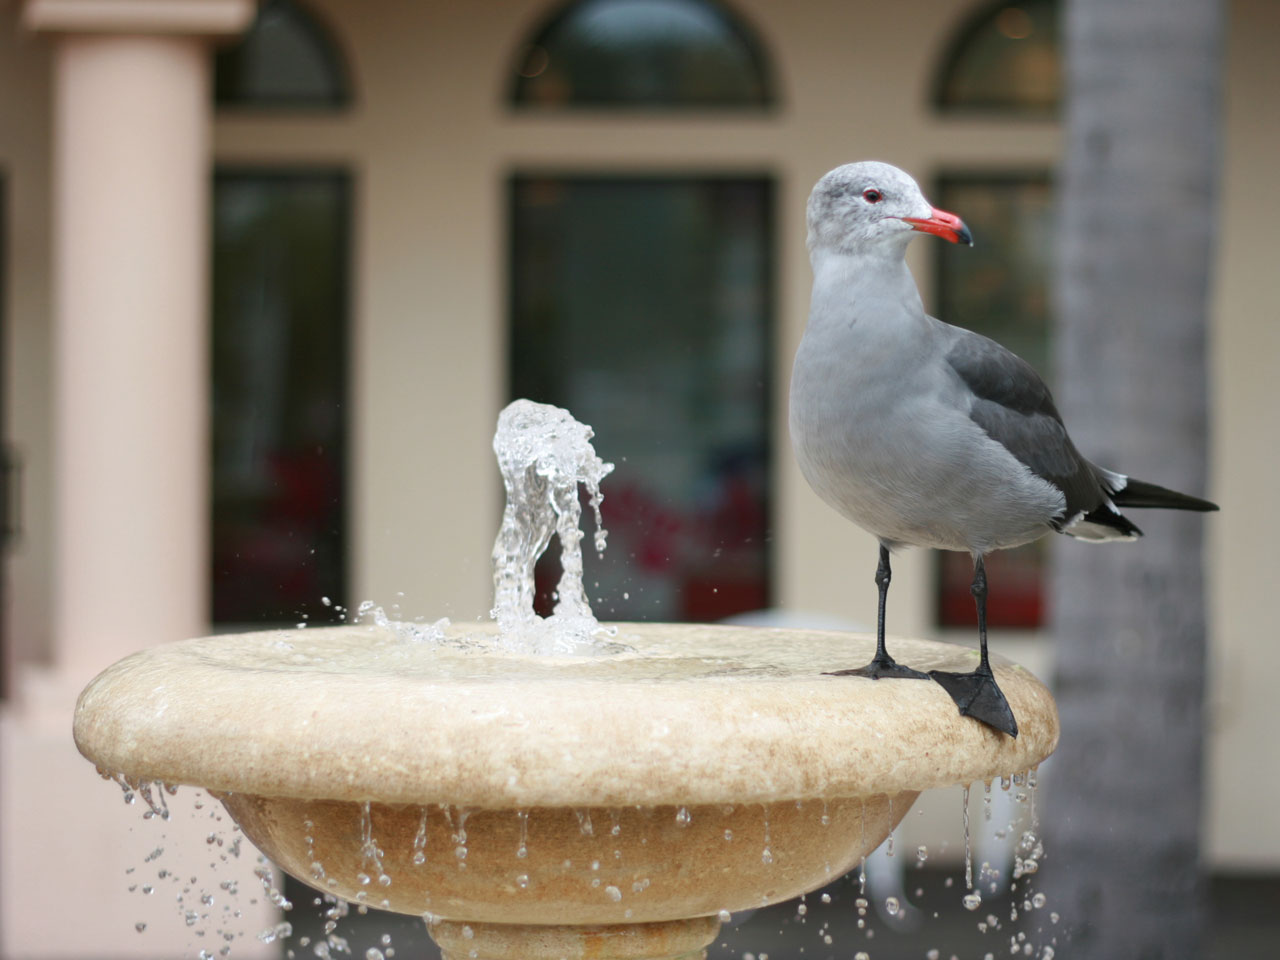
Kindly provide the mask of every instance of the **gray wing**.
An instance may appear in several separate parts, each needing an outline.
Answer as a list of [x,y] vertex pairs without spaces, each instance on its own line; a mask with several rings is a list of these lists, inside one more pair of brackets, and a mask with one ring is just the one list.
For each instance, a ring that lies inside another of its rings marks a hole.
[[[1066,500],[1064,516],[1055,519],[1054,527],[1060,530],[1074,519],[1093,513],[1108,500],[1097,469],[1077,451],[1065,428],[1046,384],[1032,366],[994,341],[970,331],[953,327],[957,337],[944,359],[974,397],[969,417],[1035,474],[1061,490]],[[1109,520],[1114,511],[1105,510]]]

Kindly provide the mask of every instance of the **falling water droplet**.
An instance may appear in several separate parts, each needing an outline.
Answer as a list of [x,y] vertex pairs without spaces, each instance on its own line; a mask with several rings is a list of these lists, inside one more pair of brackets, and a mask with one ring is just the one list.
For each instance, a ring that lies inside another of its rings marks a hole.
[[966,909],[972,911],[976,910],[981,906],[982,900],[979,892],[975,890],[968,893],[962,899],[963,904]]
[[897,897],[890,896],[885,899],[885,909],[890,917],[897,917],[901,910],[900,902]]
[[972,855],[969,816],[969,807],[970,789],[967,784],[963,790],[963,799],[962,803],[965,856],[965,877],[966,889],[972,889],[973,885]]
[[614,902],[620,902],[622,898],[622,894],[619,888],[612,885],[605,886],[605,894]]
[[421,809],[418,827],[414,838],[412,860],[413,864],[419,866],[426,862],[425,850],[427,839],[428,817],[428,808],[424,806]]
[[731,912],[725,909],[721,909],[717,915],[718,920],[723,923],[731,922]]
[[888,819],[890,824],[890,830],[888,835],[885,853],[887,857],[894,857],[894,831],[895,827],[893,813],[893,797],[889,796],[887,799]]
[[518,820],[519,830],[519,843],[516,852],[517,858],[522,859],[526,858],[528,854],[527,845],[527,834],[529,814],[527,810],[518,810],[516,815]]
[[691,821],[691,815],[686,807],[681,806],[677,811],[675,818],[677,826],[682,827],[687,827]]

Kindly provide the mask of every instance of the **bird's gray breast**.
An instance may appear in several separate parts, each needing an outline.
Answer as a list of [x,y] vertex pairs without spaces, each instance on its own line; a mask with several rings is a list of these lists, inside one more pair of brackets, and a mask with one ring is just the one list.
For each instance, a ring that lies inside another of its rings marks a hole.
[[981,552],[1025,543],[1049,532],[1051,519],[1063,510],[1064,499],[1057,489],[1035,475],[969,418],[973,397],[944,360],[945,338],[928,317],[917,330],[881,323],[809,324],[796,356],[790,394],[790,424],[793,446],[801,471],[821,498],[854,522],[887,543]]

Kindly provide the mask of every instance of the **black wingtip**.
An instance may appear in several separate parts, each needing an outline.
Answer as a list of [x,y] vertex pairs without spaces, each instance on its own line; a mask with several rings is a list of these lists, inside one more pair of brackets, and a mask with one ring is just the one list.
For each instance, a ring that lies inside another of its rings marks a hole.
[[1113,501],[1117,506],[1139,508],[1173,509],[1203,512],[1214,512],[1220,509],[1216,503],[1197,497],[1179,492],[1151,483],[1129,478],[1124,487],[1113,494]]

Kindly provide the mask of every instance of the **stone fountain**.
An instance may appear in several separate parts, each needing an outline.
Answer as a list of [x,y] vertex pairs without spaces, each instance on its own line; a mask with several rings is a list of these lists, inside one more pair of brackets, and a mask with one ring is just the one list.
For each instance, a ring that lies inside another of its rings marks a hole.
[[[199,785],[218,797],[248,838],[284,870],[321,891],[356,903],[422,916],[449,960],[700,957],[729,913],[791,898],[838,878],[884,840],[923,789],[1014,776],[1052,753],[1058,734],[1056,710],[1047,689],[1023,668],[1003,660],[993,665],[1022,731],[1015,740],[958,715],[948,695],[934,684],[823,676],[823,668],[868,660],[875,639],[833,632],[695,625],[595,623],[582,592],[578,484],[585,483],[598,512],[599,482],[608,471],[589,448],[590,431],[559,411],[519,401],[505,412],[495,441],[510,498],[496,546],[496,622],[422,625],[387,621],[204,638],[172,643],[130,656],[106,670],[82,693],[75,716],[75,742],[102,772],[133,784]],[[555,615],[544,620],[532,614],[532,566],[556,531],[565,571]],[[918,669],[968,670],[976,652],[950,645],[898,639],[894,653]]]

